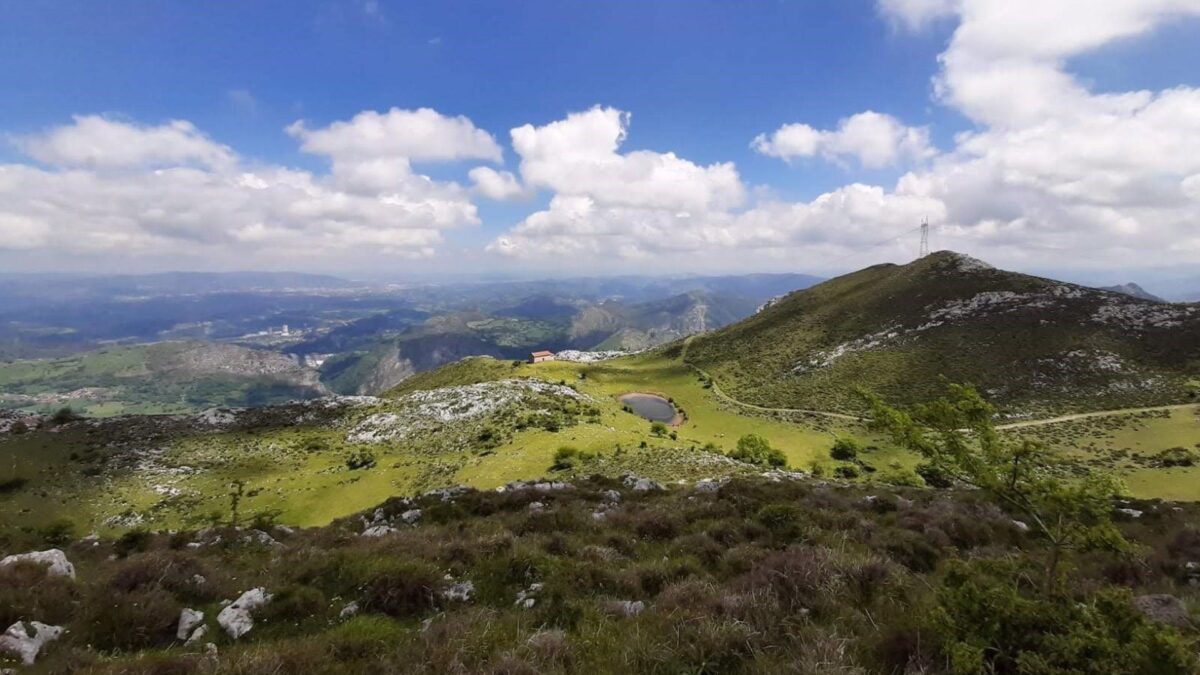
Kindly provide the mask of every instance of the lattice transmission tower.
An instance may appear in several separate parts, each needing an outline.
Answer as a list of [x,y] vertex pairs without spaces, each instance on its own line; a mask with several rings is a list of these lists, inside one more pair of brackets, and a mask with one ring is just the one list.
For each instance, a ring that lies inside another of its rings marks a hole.
[[929,254],[929,224],[927,218],[922,221],[920,229],[921,234],[920,243],[919,258],[923,258]]

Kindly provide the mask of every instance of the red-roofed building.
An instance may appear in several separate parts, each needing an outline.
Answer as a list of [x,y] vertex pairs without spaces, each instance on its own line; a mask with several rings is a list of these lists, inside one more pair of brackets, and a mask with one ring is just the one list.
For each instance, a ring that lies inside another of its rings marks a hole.
[[546,361],[554,361],[556,357],[554,353],[550,351],[536,351],[531,354],[531,363],[538,363]]

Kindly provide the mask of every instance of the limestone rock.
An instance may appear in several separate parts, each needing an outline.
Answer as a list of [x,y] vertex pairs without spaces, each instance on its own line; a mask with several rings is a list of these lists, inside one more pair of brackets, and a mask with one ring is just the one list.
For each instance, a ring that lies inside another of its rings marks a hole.
[[251,612],[269,602],[272,596],[260,587],[246,591],[236,600],[221,611],[217,618],[218,623],[230,637],[236,639],[247,633],[253,628],[254,622]]
[[62,550],[56,548],[44,551],[32,552],[10,555],[0,560],[0,566],[5,566],[22,562],[28,562],[47,565],[47,573],[51,576],[66,576],[75,579],[75,570],[73,564],[69,562]]
[[204,612],[186,608],[181,611],[177,626],[177,639],[182,640],[187,640],[192,633],[196,626],[200,625],[204,619]]
[[37,657],[46,644],[59,638],[65,633],[65,628],[58,626],[53,626],[35,621],[18,621],[9,627],[0,638],[0,651],[20,658],[23,664],[28,665],[34,664]]

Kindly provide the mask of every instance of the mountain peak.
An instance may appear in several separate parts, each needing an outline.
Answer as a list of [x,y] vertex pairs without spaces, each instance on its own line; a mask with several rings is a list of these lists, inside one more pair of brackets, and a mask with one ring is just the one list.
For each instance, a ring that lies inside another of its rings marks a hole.
[[918,259],[914,264],[922,264],[938,270],[964,272],[976,272],[987,271],[996,269],[995,267],[981,260],[965,254],[949,250],[942,250],[931,253],[923,258]]

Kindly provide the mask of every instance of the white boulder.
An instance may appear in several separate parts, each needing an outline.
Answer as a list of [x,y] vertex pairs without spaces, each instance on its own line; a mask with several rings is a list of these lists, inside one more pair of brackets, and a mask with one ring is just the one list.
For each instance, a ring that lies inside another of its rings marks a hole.
[[29,562],[47,565],[47,573],[51,576],[66,576],[75,579],[75,570],[73,564],[68,561],[64,552],[59,549],[50,549],[45,551],[31,552],[20,554],[10,555],[0,560],[0,566],[6,566],[22,562]]
[[18,621],[9,627],[0,638],[0,651],[20,658],[24,665],[31,665],[35,663],[36,658],[46,644],[59,638],[65,633],[65,628],[58,626],[53,626],[35,621]]
[[266,592],[264,588],[260,587],[246,591],[236,600],[221,611],[217,618],[218,623],[230,637],[237,639],[251,630],[255,624],[251,612],[270,601],[272,595]]
[[177,639],[182,640],[187,640],[192,634],[194,629],[204,621],[204,612],[187,608],[181,611],[177,626]]

